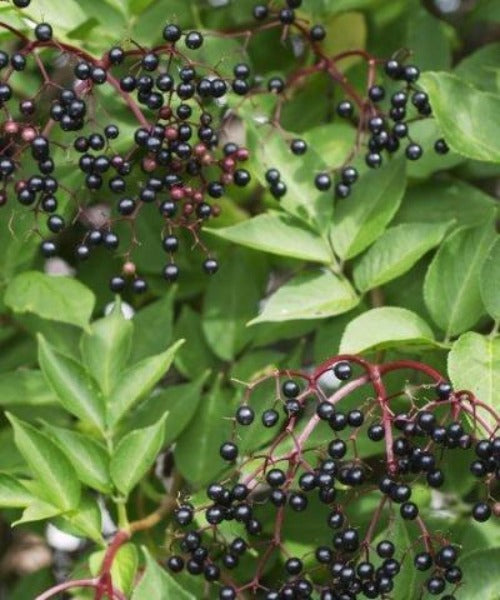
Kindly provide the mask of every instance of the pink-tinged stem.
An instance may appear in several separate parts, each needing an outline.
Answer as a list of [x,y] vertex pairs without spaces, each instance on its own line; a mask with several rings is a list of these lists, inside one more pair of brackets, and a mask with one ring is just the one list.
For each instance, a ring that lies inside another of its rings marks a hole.
[[77,588],[98,588],[98,580],[94,579],[83,579],[81,580],[75,580],[62,583],[55,586],[51,588],[35,598],[35,600],[47,600],[55,596],[60,593],[70,589]]
[[[330,404],[334,405],[355,390],[369,382],[370,380],[369,375],[364,375],[350,382],[339,389],[331,396],[327,400]],[[297,439],[298,446],[302,447],[305,443],[321,419],[315,414],[309,421],[300,435]]]

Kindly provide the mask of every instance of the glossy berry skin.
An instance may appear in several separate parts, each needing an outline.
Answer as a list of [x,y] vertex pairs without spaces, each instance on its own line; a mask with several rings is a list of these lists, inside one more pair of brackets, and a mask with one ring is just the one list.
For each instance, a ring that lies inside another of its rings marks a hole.
[[324,173],[319,173],[315,178],[315,184],[316,188],[320,191],[326,191],[330,189],[332,183],[331,178],[328,174]]
[[238,450],[237,445],[231,442],[225,442],[220,449],[220,454],[223,459],[227,461],[233,461],[237,458],[238,454]]
[[333,366],[333,371],[336,378],[342,381],[345,381],[350,379],[352,375],[352,368],[350,364],[346,361],[342,361]]
[[446,142],[443,138],[437,139],[434,145],[434,150],[439,154],[443,155],[448,153],[449,152],[449,148]]
[[475,520],[480,523],[488,521],[492,513],[490,506],[484,502],[479,502],[474,505],[472,512],[472,515]]
[[16,7],[21,8],[25,8],[29,6],[31,2],[31,0],[13,0],[13,3]]
[[256,20],[262,20],[268,17],[268,9],[266,5],[260,4],[253,7],[253,15]]
[[352,116],[354,111],[354,108],[351,102],[346,100],[341,102],[337,105],[337,110],[336,108],[337,113],[340,117],[347,118]]
[[269,428],[275,426],[276,424],[279,420],[279,414],[273,409],[269,409],[265,411],[264,411],[262,415],[262,422],[265,427]]
[[51,25],[47,23],[41,23],[36,26],[34,33],[37,40],[42,42],[46,42],[52,39],[53,31]]
[[307,150],[307,144],[304,140],[300,139],[293,139],[290,146],[292,153],[298,156],[305,154]]
[[212,275],[216,273],[219,269],[219,265],[217,261],[213,258],[208,258],[204,261],[203,266],[203,271],[209,275]]
[[310,29],[309,36],[312,42],[319,42],[324,40],[326,36],[326,32],[323,26],[319,25],[315,25]]
[[283,383],[282,388],[283,395],[287,398],[291,399],[295,398],[299,395],[300,391],[300,387],[294,380],[288,380]]
[[255,417],[255,413],[253,409],[249,406],[244,405],[239,407],[236,413],[236,419],[239,424],[244,426],[248,426],[253,422]]
[[422,155],[423,153],[422,148],[418,144],[412,143],[408,145],[405,151],[406,157],[410,160],[415,161],[419,159]]
[[192,31],[187,34],[185,39],[185,43],[187,48],[193,50],[200,48],[204,42],[202,34],[196,31]]
[[368,167],[373,168],[378,168],[381,166],[382,162],[382,158],[380,154],[375,152],[370,152],[372,153],[367,154],[365,158],[365,161]]

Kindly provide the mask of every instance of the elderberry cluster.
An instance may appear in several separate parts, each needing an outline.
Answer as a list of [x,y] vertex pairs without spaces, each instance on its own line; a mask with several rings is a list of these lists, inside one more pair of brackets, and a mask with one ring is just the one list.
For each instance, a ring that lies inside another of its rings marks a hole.
[[[356,126],[359,138],[357,146],[346,159],[346,163],[339,168],[317,174],[314,179],[315,187],[320,191],[328,191],[334,185],[336,198],[345,198],[351,194],[352,185],[358,180],[359,172],[350,162],[363,149],[366,166],[375,170],[383,164],[385,154],[389,156],[397,153],[404,144],[404,152],[407,159],[413,161],[420,159],[423,154],[423,147],[415,141],[411,134],[411,124],[433,115],[428,95],[416,85],[420,75],[420,69],[412,64],[404,64],[403,60],[391,59],[386,62],[374,59],[360,50],[359,54],[368,60],[367,97],[363,97],[340,77],[338,82],[345,97],[337,103],[335,108],[337,115]],[[294,10],[302,6],[302,0],[286,0],[286,7],[273,9],[264,4],[255,5],[252,16],[258,21],[277,19],[280,24],[287,27],[294,26],[308,39],[317,61],[317,71],[325,71],[335,78],[339,72],[330,73],[332,65],[318,43],[324,40],[327,34],[322,24],[309,28],[297,15]],[[271,194],[278,200],[286,194],[287,188],[278,170],[274,168],[267,170],[266,180],[269,184]],[[277,94],[287,94],[287,83],[281,77],[274,77],[268,83],[268,90]],[[307,150],[307,143],[301,139],[293,139],[290,144],[291,153],[302,156]],[[449,149],[444,139],[440,138],[434,143],[434,150],[439,154],[446,154]],[[375,84],[379,64],[383,64],[383,75],[389,79],[388,85]]]
[[[250,173],[241,166],[249,157],[248,150],[231,142],[219,143],[224,113],[224,97],[234,91],[240,96],[248,91],[250,70],[247,64],[235,64],[233,79],[224,78],[210,65],[195,62],[186,54],[202,47],[205,39],[199,31],[182,31],[176,24],[167,24],[163,30],[164,44],[150,50],[114,46],[100,59],[53,39],[51,25],[44,23],[35,26],[35,42],[20,34],[24,47],[12,54],[0,51],[0,104],[8,118],[3,125],[0,140],[0,207],[13,197],[22,205],[33,211],[42,240],[41,251],[45,257],[52,257],[60,251],[56,236],[75,224],[74,211],[65,200],[69,196],[77,206],[76,228],[79,239],[73,252],[78,261],[87,260],[99,247],[119,253],[122,259],[122,272],[111,279],[111,291],[121,292],[130,280],[133,291],[140,293],[147,289],[147,282],[138,275],[134,260],[134,248],[140,244],[136,234],[137,219],[144,218],[156,222],[166,260],[163,277],[173,283],[180,274],[175,258],[185,231],[189,239],[184,242],[200,247],[207,256],[202,267],[210,275],[217,271],[218,263],[200,239],[199,232],[204,222],[221,214],[219,201],[229,186],[245,187],[250,181]],[[138,128],[124,132],[114,123],[99,123],[95,106],[100,101],[99,87],[112,86],[139,124]],[[43,82],[34,97],[18,100],[14,94],[11,80],[15,73],[24,71],[31,61],[41,72]],[[55,84],[37,53],[47,49],[57,53],[64,52],[73,64],[72,75]],[[77,169],[69,189],[59,174],[75,163],[75,151]]]
[[[403,568],[423,573],[418,583],[423,594],[440,595],[449,600],[453,600],[463,572],[456,564],[459,547],[427,529],[413,492],[415,483],[439,489],[444,483],[443,455],[449,451],[465,451],[474,446],[477,457],[470,468],[477,477],[487,477],[488,499],[475,504],[472,513],[475,520],[484,521],[490,516],[494,480],[499,478],[500,437],[479,439],[465,418],[450,417],[466,410],[466,399],[455,393],[447,382],[429,368],[434,384],[421,384],[423,407],[412,403],[409,412],[392,411],[379,376],[406,366],[393,363],[375,367],[360,359],[330,361],[310,375],[299,372],[275,373],[247,386],[242,403],[235,412],[233,437],[220,446],[220,457],[230,465],[219,481],[213,482],[206,489],[207,502],[181,502],[173,515],[178,526],[189,529],[173,537],[174,554],[167,559],[167,567],[174,573],[184,571],[218,585],[220,600],[231,600],[247,590],[266,600],[312,598],[315,593],[323,600],[354,600],[358,598],[387,598]],[[324,521],[324,540],[314,548],[314,556],[290,554],[282,531],[288,520],[300,519],[306,531],[309,519],[322,512]],[[376,534],[384,522],[399,519],[412,523],[418,534],[411,547],[398,546],[394,540]],[[377,496],[378,505],[366,530],[350,514],[349,501],[363,493]],[[385,458],[380,461],[365,461],[356,449],[363,434],[372,442],[383,442]],[[377,398],[369,394],[359,407],[343,411],[339,403],[353,390],[371,384]],[[264,447],[252,448],[244,432],[260,425],[274,432]],[[269,404],[257,410],[252,406],[253,394],[268,383]],[[326,392],[322,380],[326,373],[332,373],[341,386],[333,392]],[[406,392],[390,393],[390,403],[405,397]],[[251,565],[252,578],[245,578],[241,564]],[[358,364],[366,373],[356,374]]]

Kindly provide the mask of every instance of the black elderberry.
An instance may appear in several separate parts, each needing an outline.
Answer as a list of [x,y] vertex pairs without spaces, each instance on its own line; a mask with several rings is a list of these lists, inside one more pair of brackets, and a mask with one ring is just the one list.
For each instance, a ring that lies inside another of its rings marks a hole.
[[374,85],[369,88],[368,93],[369,98],[374,102],[379,102],[383,100],[385,96],[385,90],[383,86],[378,85]]
[[296,512],[300,512],[304,511],[307,507],[308,503],[307,497],[303,494],[299,492],[291,492],[288,502],[290,507]]
[[377,544],[376,550],[378,555],[382,558],[391,558],[394,554],[395,550],[395,546],[391,541],[387,540],[383,540]]
[[37,40],[42,42],[46,42],[52,39],[53,31],[51,25],[47,23],[39,23],[35,28],[35,36]]
[[443,138],[439,138],[434,144],[434,149],[436,153],[441,154],[443,155],[448,153],[449,152],[449,148],[446,142]]
[[203,42],[203,37],[201,33],[197,31],[191,31],[186,35],[185,40],[186,47],[192,50],[198,49],[202,46]]
[[290,147],[293,154],[298,155],[302,155],[306,153],[308,147],[306,142],[304,140],[300,139],[294,139],[291,143]]
[[93,82],[99,85],[100,85],[106,82],[107,78],[107,73],[105,69],[101,67],[97,66],[93,66],[91,72],[91,78]]
[[203,263],[203,271],[209,275],[213,275],[218,271],[219,265],[216,259],[212,258],[207,258]]
[[333,368],[334,374],[340,381],[345,381],[351,378],[352,374],[352,368],[350,364],[346,361],[342,361],[336,364]]
[[405,150],[406,157],[410,160],[414,161],[419,159],[422,156],[423,152],[421,146],[415,143],[410,143]]
[[316,412],[320,419],[328,421],[334,414],[335,410],[332,404],[326,401],[322,401],[317,405]]
[[174,282],[178,279],[179,273],[179,267],[175,264],[173,263],[169,263],[164,267],[163,272],[163,276],[166,280],[170,282]]
[[332,440],[328,446],[328,455],[335,459],[340,459],[344,457],[347,451],[346,443],[342,440]]
[[286,494],[283,490],[279,489],[273,489],[271,493],[269,498],[272,503],[277,507],[283,506],[286,504],[287,498]]
[[380,424],[376,423],[376,424],[371,425],[368,429],[367,433],[370,440],[375,442],[380,441],[385,438],[385,432],[384,427]]
[[474,505],[472,512],[472,515],[475,520],[479,522],[486,522],[490,517],[492,513],[490,506],[484,502],[479,502]]
[[282,78],[278,77],[272,77],[268,82],[268,86],[267,84],[268,90],[269,92],[273,92],[278,94],[282,92],[284,90],[285,84]]
[[184,561],[182,557],[180,556],[171,556],[167,561],[167,566],[172,572],[177,573],[181,572],[183,570],[184,566]]
[[323,26],[317,24],[310,28],[309,35],[311,41],[315,42],[319,42],[325,39],[326,35],[326,31]]
[[426,571],[432,566],[433,562],[432,556],[427,552],[422,552],[415,555],[414,560],[414,564],[417,570],[422,571]]
[[350,101],[344,100],[346,101],[343,101],[338,104],[336,109],[337,113],[340,117],[347,118],[352,116],[354,109],[353,105]]
[[295,381],[291,380],[286,380],[282,385],[282,389],[283,395],[287,398],[292,399],[290,398],[295,398],[299,395],[300,391],[300,387]]
[[291,575],[297,575],[301,572],[303,568],[303,564],[301,560],[297,558],[293,557],[288,559],[285,563],[285,570]]
[[376,152],[371,152],[366,155],[365,160],[366,163],[368,167],[373,168],[378,168],[381,166],[382,162],[382,158],[380,154]]
[[289,25],[293,23],[295,19],[295,14],[292,8],[284,8],[280,10],[279,14],[279,18],[280,22],[284,25]]
[[64,219],[61,216],[57,215],[51,215],[47,221],[47,225],[49,230],[54,233],[58,233],[62,231],[64,229],[65,225]]
[[444,591],[446,584],[445,580],[441,577],[435,576],[429,579],[426,584],[427,589],[431,594],[435,595],[439,595]]
[[364,416],[362,412],[360,410],[354,409],[348,413],[347,418],[347,419],[349,426],[354,427],[359,427],[363,424],[364,420]]
[[335,412],[330,418],[328,422],[331,428],[335,431],[340,431],[344,430],[347,425],[347,418],[345,414],[341,412]]
[[49,258],[55,256],[57,252],[57,247],[55,243],[49,240],[45,240],[47,241],[43,241],[40,247],[42,255],[46,258]]
[[315,178],[315,187],[320,191],[326,191],[330,188],[332,183],[331,178],[327,173],[319,173]]
[[254,421],[255,415],[254,410],[249,406],[245,405],[239,407],[236,413],[236,418],[237,422],[241,425],[246,426],[250,425]]
[[224,586],[220,589],[219,594],[219,600],[234,600],[236,597],[236,593],[235,589],[231,586]]
[[265,427],[273,427],[277,423],[279,419],[279,415],[277,411],[273,409],[268,409],[263,412],[262,417],[262,422]]
[[406,520],[414,520],[418,515],[418,508],[416,504],[412,502],[404,502],[400,507],[400,513],[402,518]]
[[26,57],[22,54],[18,52],[17,52],[13,54],[12,55],[10,61],[12,68],[16,71],[22,71],[25,69],[26,65]]
[[224,460],[229,461],[233,461],[237,458],[238,454],[238,449],[235,443],[229,442],[225,442],[220,448],[220,455]]

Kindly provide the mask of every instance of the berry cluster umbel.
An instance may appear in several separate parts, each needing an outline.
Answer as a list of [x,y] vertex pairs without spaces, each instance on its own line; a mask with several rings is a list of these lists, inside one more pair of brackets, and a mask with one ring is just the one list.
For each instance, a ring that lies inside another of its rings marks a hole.
[[[492,498],[500,476],[500,420],[493,410],[466,391],[455,391],[439,373],[425,364],[407,360],[376,365],[355,356],[343,356],[328,360],[311,374],[298,371],[276,372],[245,386],[243,403],[235,410],[233,436],[220,446],[220,456],[230,464],[223,477],[206,488],[207,502],[180,502],[174,514],[180,530],[172,538],[173,553],[165,563],[174,574],[184,570],[218,586],[220,600],[233,600],[248,591],[266,600],[311,598],[315,592],[323,600],[354,600],[358,598],[389,598],[402,568],[421,572],[421,592],[453,600],[463,575],[456,563],[460,549],[452,541],[428,528],[414,491],[416,485],[439,489],[446,479],[443,457],[473,448],[476,456],[471,463],[471,472],[481,481],[471,513],[479,523],[500,514],[500,504]],[[314,548],[314,556],[291,554],[287,546],[286,521],[301,519],[307,539],[309,509],[316,518],[321,510],[324,520],[324,540]],[[350,501],[364,494],[376,500],[370,522],[364,528],[350,516]],[[429,379],[395,392],[383,383],[388,374],[401,370],[410,371],[418,380]],[[399,518],[408,525],[414,539],[410,547],[402,546],[389,535]],[[253,451],[246,432],[261,427],[270,431],[266,444]],[[381,444],[382,459],[366,459],[358,449],[364,436],[369,444]],[[343,410],[342,405],[353,395],[364,398],[358,406]],[[325,382],[334,375],[340,386],[330,393]],[[272,569],[276,557],[281,562],[280,570]],[[246,577],[249,562],[254,574]],[[260,409],[252,404],[256,396]],[[270,402],[261,404],[266,394]],[[246,562],[247,570],[238,568]]]
[[[55,40],[50,23],[37,24],[32,40],[5,23],[0,24],[18,38],[21,48],[10,54],[0,50],[0,104],[6,117],[0,136],[0,207],[13,199],[34,213],[43,255],[50,258],[60,252],[58,240],[70,226],[78,239],[73,251],[76,260],[85,261],[101,247],[121,257],[122,270],[109,281],[113,292],[120,292],[129,284],[137,294],[147,290],[146,280],[138,274],[133,253],[139,244],[138,219],[155,220],[166,258],[162,276],[171,283],[180,276],[176,255],[182,242],[199,247],[205,255],[203,270],[212,275],[219,266],[199,235],[204,222],[220,215],[220,202],[230,186],[245,187],[250,181],[249,171],[242,166],[249,157],[248,149],[231,142],[221,143],[227,113],[226,102],[230,95],[243,98],[266,91],[277,96],[276,108],[269,121],[281,132],[279,121],[282,108],[297,87],[305,85],[310,76],[320,73],[333,80],[341,94],[335,112],[357,126],[357,142],[341,167],[314,175],[316,189],[326,192],[334,185],[336,197],[346,198],[359,175],[351,161],[362,152],[369,167],[380,167],[384,154],[393,155],[406,139],[404,152],[410,161],[420,158],[423,149],[410,136],[411,123],[432,114],[427,95],[417,87],[419,68],[395,59],[382,61],[359,49],[328,57],[321,44],[327,34],[322,25],[309,26],[296,12],[303,0],[287,0],[282,8],[259,4],[253,9],[254,29],[215,34],[222,36],[249,36],[274,27],[302,36],[314,59],[312,66],[296,68],[286,78],[274,77],[265,82],[246,63],[236,62],[230,75],[191,57],[206,43],[204,35],[197,30],[184,31],[172,22],[163,28],[163,43],[153,48],[143,48],[131,41],[129,47],[114,46],[97,59],[78,47]],[[102,87],[111,86],[139,126],[131,134],[122,132],[100,106]],[[339,69],[338,63],[350,56],[359,56],[367,65],[366,95],[359,92]],[[40,73],[39,90],[30,98],[17,98],[12,81],[31,66]],[[279,170],[271,167],[265,174],[272,194],[279,199],[288,191]],[[63,53],[71,66],[71,76],[52,73],[52,61],[44,61],[46,53]],[[291,153],[301,157],[309,150],[305,141],[295,136],[290,142]],[[386,88],[376,81],[380,70],[398,87],[388,99]],[[60,174],[76,162],[79,169],[70,186]],[[445,140],[436,141],[436,152],[447,152]],[[28,1],[16,0],[16,7],[28,6]]]
[[[130,279],[133,291],[140,293],[147,289],[147,282],[137,274],[133,258],[134,247],[141,242],[136,237],[136,222],[141,214],[155,209],[162,247],[168,258],[162,274],[167,281],[175,281],[180,273],[175,259],[181,240],[179,230],[186,231],[207,256],[202,267],[210,275],[217,271],[219,265],[198,236],[202,223],[220,214],[219,202],[229,186],[247,186],[251,174],[242,166],[249,156],[248,150],[232,142],[219,143],[224,111],[221,99],[232,92],[231,81],[218,75],[217,70],[210,65],[196,63],[184,53],[203,47],[204,37],[199,31],[182,31],[176,24],[167,24],[163,30],[164,44],[149,50],[113,47],[98,59],[77,48],[54,40],[50,24],[42,23],[35,27],[33,41],[7,26],[25,45],[12,54],[0,51],[0,102],[6,116],[0,141],[0,205],[5,205],[10,197],[32,210],[38,221],[44,216],[45,230],[42,223],[37,230],[44,238],[46,229],[51,237],[42,240],[41,251],[45,257],[52,257],[59,251],[55,237],[69,226],[58,196],[67,194],[76,201],[78,226],[85,230],[74,251],[78,261],[86,260],[99,247],[120,252],[123,258],[123,272],[111,279],[112,291],[121,292]],[[98,124],[101,117],[96,106],[100,99],[99,88],[106,85],[114,88],[140,125],[127,140],[115,123]],[[39,69],[42,80],[40,88],[33,98],[17,99],[10,81],[17,72],[22,73],[30,62]],[[62,84],[52,79],[42,61],[41,52],[48,50],[68,54],[73,64],[73,75]],[[71,189],[64,187],[57,172],[68,164],[68,152],[75,153],[79,176]],[[235,64],[233,82],[241,94],[250,74],[247,64]]]

